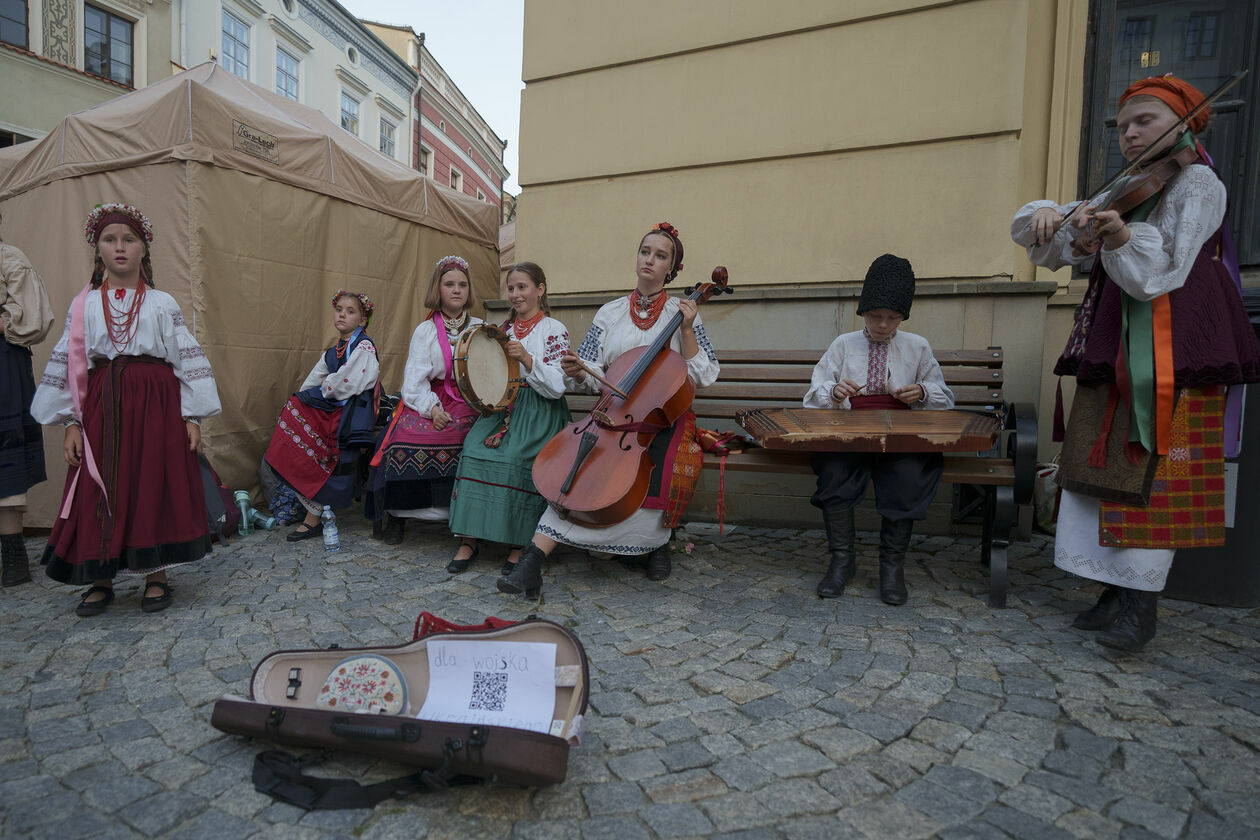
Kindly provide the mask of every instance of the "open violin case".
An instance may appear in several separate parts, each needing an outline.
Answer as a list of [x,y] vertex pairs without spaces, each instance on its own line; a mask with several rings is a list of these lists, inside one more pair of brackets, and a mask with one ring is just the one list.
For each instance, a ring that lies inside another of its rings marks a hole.
[[[480,781],[534,786],[562,782],[566,776],[570,745],[577,745],[589,697],[589,670],[584,648],[575,635],[555,622],[534,618],[512,623],[491,617],[481,625],[460,627],[423,612],[417,620],[413,641],[395,646],[277,651],[262,659],[252,675],[248,699],[229,696],[216,702],[210,723],[222,732],[259,738],[276,744],[356,752],[420,768],[414,789]],[[281,753],[263,753],[254,767],[254,785],[276,797],[309,808],[364,807],[364,803],[330,804],[322,791],[285,795],[284,786],[310,781],[359,786],[355,783],[301,776],[300,769],[307,761]],[[510,680],[532,668],[532,717],[521,726],[503,725],[505,707],[528,692]],[[471,690],[454,691],[434,669],[456,670],[463,665],[462,678],[471,677]],[[453,706],[457,720],[420,719]],[[394,786],[375,801],[406,792],[394,781],[371,787]],[[260,767],[277,756],[287,759],[294,768]],[[431,681],[442,696],[430,697]],[[259,773],[267,777],[266,790]]]

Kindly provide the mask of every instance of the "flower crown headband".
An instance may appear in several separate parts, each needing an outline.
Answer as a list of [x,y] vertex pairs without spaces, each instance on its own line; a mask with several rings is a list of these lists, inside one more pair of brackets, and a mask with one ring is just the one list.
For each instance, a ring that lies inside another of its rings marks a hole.
[[455,267],[467,273],[470,268],[466,260],[456,255],[449,255],[437,260],[436,267],[440,273],[444,273],[450,267]]
[[101,231],[110,224],[120,223],[128,226],[140,236],[146,244],[152,244],[154,237],[152,226],[147,217],[136,207],[121,203],[97,204],[87,218],[84,231],[87,243],[95,248]]
[[374,305],[370,298],[365,294],[357,293],[344,289],[339,289],[332,298],[332,306],[336,306],[337,302],[343,297],[348,296],[355,297],[358,301],[366,317],[370,320],[374,310]]
[[668,222],[661,222],[652,226],[650,233],[660,233],[668,236],[674,241],[676,263],[669,275],[670,279],[683,269],[681,240],[678,229]]

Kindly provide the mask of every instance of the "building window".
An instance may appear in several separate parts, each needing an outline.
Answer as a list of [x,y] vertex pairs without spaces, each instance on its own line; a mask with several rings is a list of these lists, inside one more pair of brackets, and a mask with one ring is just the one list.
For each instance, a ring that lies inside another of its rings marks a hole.
[[440,120],[439,122],[439,126],[440,130],[444,132],[446,128],[446,125],[444,121]]
[[84,4],[84,58],[86,71],[130,87],[133,83],[133,26],[132,22],[90,5]]
[[222,48],[220,62],[224,68],[243,79],[249,80],[249,42],[250,30],[248,26],[225,9],[222,13]]
[[360,102],[343,91],[340,98],[340,121],[341,127],[357,137],[359,133],[359,114]]
[[432,163],[432,155],[430,150],[422,146],[420,148],[418,168],[423,174],[429,177],[433,175],[431,167]]
[[[1247,0],[1218,0],[1208,12],[1200,0],[1167,0],[1158,4],[1143,0],[1096,0],[1090,3],[1090,31],[1096,34],[1093,51],[1087,64],[1079,195],[1089,194],[1126,165],[1116,137],[1115,120],[1119,95],[1136,80],[1171,73],[1208,94],[1239,68],[1251,64],[1260,25],[1254,3]],[[1211,106],[1212,121],[1199,138],[1213,159],[1229,196],[1229,219],[1242,265],[1260,265],[1260,123],[1249,117],[1260,95],[1260,83],[1252,73]]]
[[462,191],[462,174],[453,165],[450,169],[450,187],[458,191]]
[[478,200],[482,200],[482,201],[486,200],[486,196],[482,190],[478,189],[477,192],[477,196]]
[[379,150],[392,159],[395,155],[395,140],[396,124],[383,117],[380,119],[379,138]]
[[0,130],[0,148],[6,148],[21,143],[30,141],[34,138],[15,132],[4,130]]
[[299,79],[299,61],[281,48],[277,48],[276,57],[276,92],[294,101],[298,101]]
[[29,20],[26,0],[0,0],[0,41],[14,45],[25,49],[29,48],[28,37]]

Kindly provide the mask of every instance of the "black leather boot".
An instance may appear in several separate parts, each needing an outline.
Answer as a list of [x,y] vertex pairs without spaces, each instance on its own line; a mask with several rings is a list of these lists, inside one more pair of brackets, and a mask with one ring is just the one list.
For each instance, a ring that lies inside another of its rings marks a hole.
[[911,518],[893,521],[883,517],[881,526],[880,541],[879,594],[882,601],[891,605],[903,605],[909,599],[904,579],[904,560],[909,544],[914,522]]
[[398,545],[402,543],[404,538],[404,518],[396,517],[385,513],[384,523],[381,530],[381,540],[388,545]]
[[29,562],[22,534],[6,534],[0,536],[0,559],[2,559],[2,573],[0,581],[4,587],[10,587],[29,582],[32,580],[29,570]]
[[1156,635],[1156,614],[1158,593],[1117,587],[1119,591],[1120,611],[1111,626],[1097,637],[1097,642],[1106,647],[1128,652],[1138,652]]
[[672,564],[669,542],[655,549],[648,555],[646,567],[646,575],[649,580],[658,581],[668,579],[672,570]]
[[497,580],[497,587],[500,592],[511,594],[524,593],[527,598],[536,599],[540,597],[542,580],[541,565],[546,556],[541,549],[531,543],[522,550],[512,573]]
[[1113,585],[1106,585],[1095,605],[1088,609],[1078,614],[1072,623],[1073,628],[1090,631],[1104,630],[1111,626],[1120,612],[1121,604],[1119,589]]
[[823,509],[823,519],[830,555],[830,562],[826,572],[818,584],[816,590],[818,596],[825,599],[839,597],[856,573],[854,512],[852,507],[831,507]]

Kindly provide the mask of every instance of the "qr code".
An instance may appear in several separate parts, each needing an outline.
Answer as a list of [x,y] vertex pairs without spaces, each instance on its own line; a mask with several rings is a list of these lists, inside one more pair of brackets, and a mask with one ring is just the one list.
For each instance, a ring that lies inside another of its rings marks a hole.
[[469,710],[503,711],[507,693],[508,675],[503,673],[474,672],[471,701],[469,706]]

